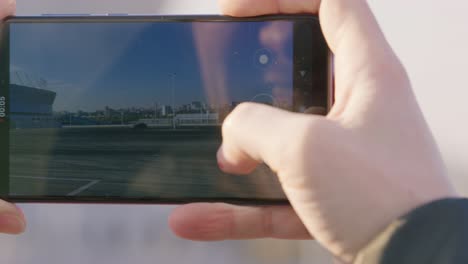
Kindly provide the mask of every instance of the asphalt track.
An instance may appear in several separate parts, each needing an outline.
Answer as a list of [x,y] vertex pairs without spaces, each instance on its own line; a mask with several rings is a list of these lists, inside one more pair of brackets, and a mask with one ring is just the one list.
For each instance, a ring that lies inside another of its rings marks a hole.
[[169,130],[147,129],[140,130],[129,128],[64,128],[62,129],[34,129],[14,130],[10,131],[10,194],[18,196],[43,196],[117,197],[148,198],[152,197],[173,198],[187,197],[192,198],[214,198],[218,197],[275,199],[284,197],[275,175],[265,166],[260,166],[252,175],[246,176],[227,175],[221,172],[218,168],[215,156],[221,140],[219,128],[203,129]]

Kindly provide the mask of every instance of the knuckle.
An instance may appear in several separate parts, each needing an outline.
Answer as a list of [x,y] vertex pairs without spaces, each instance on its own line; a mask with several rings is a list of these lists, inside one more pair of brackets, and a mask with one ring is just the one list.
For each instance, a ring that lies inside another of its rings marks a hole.
[[244,115],[251,112],[255,110],[258,106],[256,103],[246,102],[244,102],[240,104],[234,109],[233,114],[242,115]]
[[246,121],[249,116],[250,115],[255,111],[256,105],[252,103],[241,103],[228,115],[224,121],[222,126],[222,130],[223,136],[229,135],[229,133],[230,133],[236,129],[239,125]]

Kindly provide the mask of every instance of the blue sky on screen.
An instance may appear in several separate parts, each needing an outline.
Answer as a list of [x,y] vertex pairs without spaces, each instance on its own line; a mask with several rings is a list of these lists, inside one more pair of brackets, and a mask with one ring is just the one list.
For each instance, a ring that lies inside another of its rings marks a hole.
[[[73,111],[80,110],[89,111],[102,110],[106,106],[114,108],[141,107],[150,107],[155,103],[172,105],[172,87],[174,91],[174,102],[176,106],[196,101],[207,102],[206,85],[201,68],[201,54],[209,54],[210,50],[201,51],[194,36],[194,27],[189,23],[100,23],[76,23],[58,24],[44,23],[42,24],[13,24],[11,30],[11,54],[10,58],[12,69],[20,70],[45,79],[48,83],[48,89],[57,92],[57,97],[54,107],[55,111]],[[217,25],[225,34],[203,34],[206,39],[202,42],[220,43],[209,46],[222,51],[217,53],[215,61],[211,61],[215,68],[222,67],[229,102],[247,101],[259,94],[273,94],[278,87],[292,91],[292,59],[293,45],[291,37],[279,50],[265,46],[260,37],[262,30],[271,25],[265,22],[249,22],[247,26],[232,22]],[[266,78],[268,72],[280,75],[279,78]],[[292,29],[293,24],[286,25]]]

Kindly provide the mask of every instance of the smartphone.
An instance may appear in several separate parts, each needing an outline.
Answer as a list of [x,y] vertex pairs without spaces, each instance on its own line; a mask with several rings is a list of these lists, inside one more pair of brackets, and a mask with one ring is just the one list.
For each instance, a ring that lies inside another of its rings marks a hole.
[[289,16],[267,16],[251,18],[234,18],[222,16],[69,16],[10,17],[1,23],[0,44],[0,198],[15,202],[146,203],[171,204],[193,202],[222,202],[256,204],[280,204],[288,202],[275,174],[265,165],[261,165],[250,176],[231,175],[221,172],[216,162],[216,152],[221,142],[221,128],[224,118],[241,102],[259,102],[295,112],[326,114],[331,106],[332,66],[330,53],[316,17],[307,15]]

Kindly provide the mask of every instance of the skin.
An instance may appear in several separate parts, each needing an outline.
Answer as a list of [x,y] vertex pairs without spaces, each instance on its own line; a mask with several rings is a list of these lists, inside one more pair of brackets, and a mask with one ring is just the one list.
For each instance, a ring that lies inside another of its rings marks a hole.
[[[24,215],[20,209],[14,205],[1,200],[0,201],[0,233],[13,234],[18,234],[24,232],[26,225],[26,223]],[[3,19],[8,16],[13,14],[15,10],[16,1],[6,0],[0,0],[0,19],[4,20]]]
[[292,206],[246,207],[218,203],[212,204],[205,203],[184,205],[174,210],[169,220],[169,225],[178,236],[191,240],[212,241],[232,239],[249,239],[269,237],[287,239],[315,239],[327,249],[341,262],[351,263],[361,249],[365,246],[393,221],[420,206],[438,199],[457,196],[446,175],[445,167],[436,144],[417,103],[407,74],[385,38],[365,0],[225,0],[219,2],[225,14],[235,16],[250,16],[281,13],[304,13],[319,14],[323,31],[335,58],[336,102],[330,113],[325,117],[292,113],[262,105],[247,103],[239,105],[228,117],[223,126],[223,143],[217,155],[221,170],[229,173],[244,174],[251,172],[258,164],[264,162],[275,171]]

